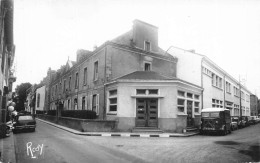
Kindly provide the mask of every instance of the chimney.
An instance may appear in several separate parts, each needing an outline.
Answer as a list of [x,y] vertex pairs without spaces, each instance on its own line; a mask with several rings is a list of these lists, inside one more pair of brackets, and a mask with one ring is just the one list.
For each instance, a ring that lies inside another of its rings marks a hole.
[[148,51],[158,52],[158,27],[155,26],[139,20],[134,20],[133,23],[133,41],[135,46],[142,49],[147,50],[147,45],[150,47]]
[[86,56],[91,54],[93,52],[86,50],[82,49],[78,49],[80,50],[77,50],[77,59],[76,59],[78,63],[82,58],[86,57]]

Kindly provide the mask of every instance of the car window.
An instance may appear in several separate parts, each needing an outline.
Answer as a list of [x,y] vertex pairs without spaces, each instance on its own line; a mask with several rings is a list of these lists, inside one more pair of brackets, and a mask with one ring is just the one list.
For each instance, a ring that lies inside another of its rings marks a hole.
[[19,115],[18,120],[33,120],[32,116],[20,116]]

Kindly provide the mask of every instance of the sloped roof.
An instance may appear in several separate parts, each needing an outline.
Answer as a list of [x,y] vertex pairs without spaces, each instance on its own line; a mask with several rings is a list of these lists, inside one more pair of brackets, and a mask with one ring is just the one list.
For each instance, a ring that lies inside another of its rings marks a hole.
[[137,80],[168,80],[177,79],[175,78],[168,77],[156,72],[152,71],[136,71],[126,75],[119,78],[117,79],[120,80],[132,80],[130,79]]

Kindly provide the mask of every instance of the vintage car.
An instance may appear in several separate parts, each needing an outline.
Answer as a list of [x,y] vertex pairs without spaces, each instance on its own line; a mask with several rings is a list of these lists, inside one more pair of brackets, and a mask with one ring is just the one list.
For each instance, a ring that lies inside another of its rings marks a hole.
[[13,133],[17,133],[19,131],[25,130],[29,130],[34,132],[36,127],[36,122],[34,117],[32,116],[34,115],[28,114],[19,114],[14,118],[13,129]]
[[249,124],[252,125],[256,124],[257,123],[256,120],[257,120],[257,116],[250,116],[249,119]]
[[228,109],[220,108],[206,108],[201,111],[201,121],[200,132],[201,134],[213,132],[218,133],[222,135],[227,135],[225,134],[231,133],[231,121],[230,112]]
[[234,118],[231,118],[231,130],[237,130],[238,128],[238,120]]

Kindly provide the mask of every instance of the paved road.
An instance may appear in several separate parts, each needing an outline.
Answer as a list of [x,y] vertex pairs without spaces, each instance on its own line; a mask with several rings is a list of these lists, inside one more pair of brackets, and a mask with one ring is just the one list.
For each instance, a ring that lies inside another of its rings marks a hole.
[[[201,135],[190,137],[153,138],[119,137],[93,137],[77,135],[72,134],[39,121],[37,121],[38,125],[35,133],[22,133],[14,135],[14,139],[16,148],[16,154],[17,162],[25,163],[34,162],[69,162],[74,163],[81,162],[123,162],[203,162],[239,162],[260,161],[260,124],[259,124],[235,131],[231,135],[223,136],[219,136]],[[29,155],[28,156],[26,144],[31,142],[35,152],[32,154],[37,158],[33,158],[29,149]],[[37,152],[37,145],[43,145],[43,151],[41,155],[39,153],[41,148],[39,147]]]
[[260,161],[260,124],[250,126],[239,130],[233,131],[232,134],[226,136],[208,135],[199,135],[191,137],[157,138],[115,138],[111,137],[107,138],[101,137],[89,137],[88,139],[101,145],[107,147],[120,150],[138,157],[145,160],[149,162],[182,162],[187,163],[194,162],[203,162],[207,163],[212,162],[226,163],[239,162],[255,162]]
[[32,162],[43,163],[91,163],[102,162],[102,163],[109,162],[120,162],[118,163],[127,162],[146,162],[133,156],[117,150],[97,145],[95,143],[88,140],[88,137],[84,136],[76,135],[70,133],[54,127],[39,121],[37,121],[37,127],[34,133],[30,132],[14,134],[14,139],[15,151],[17,163],[28,163]]

